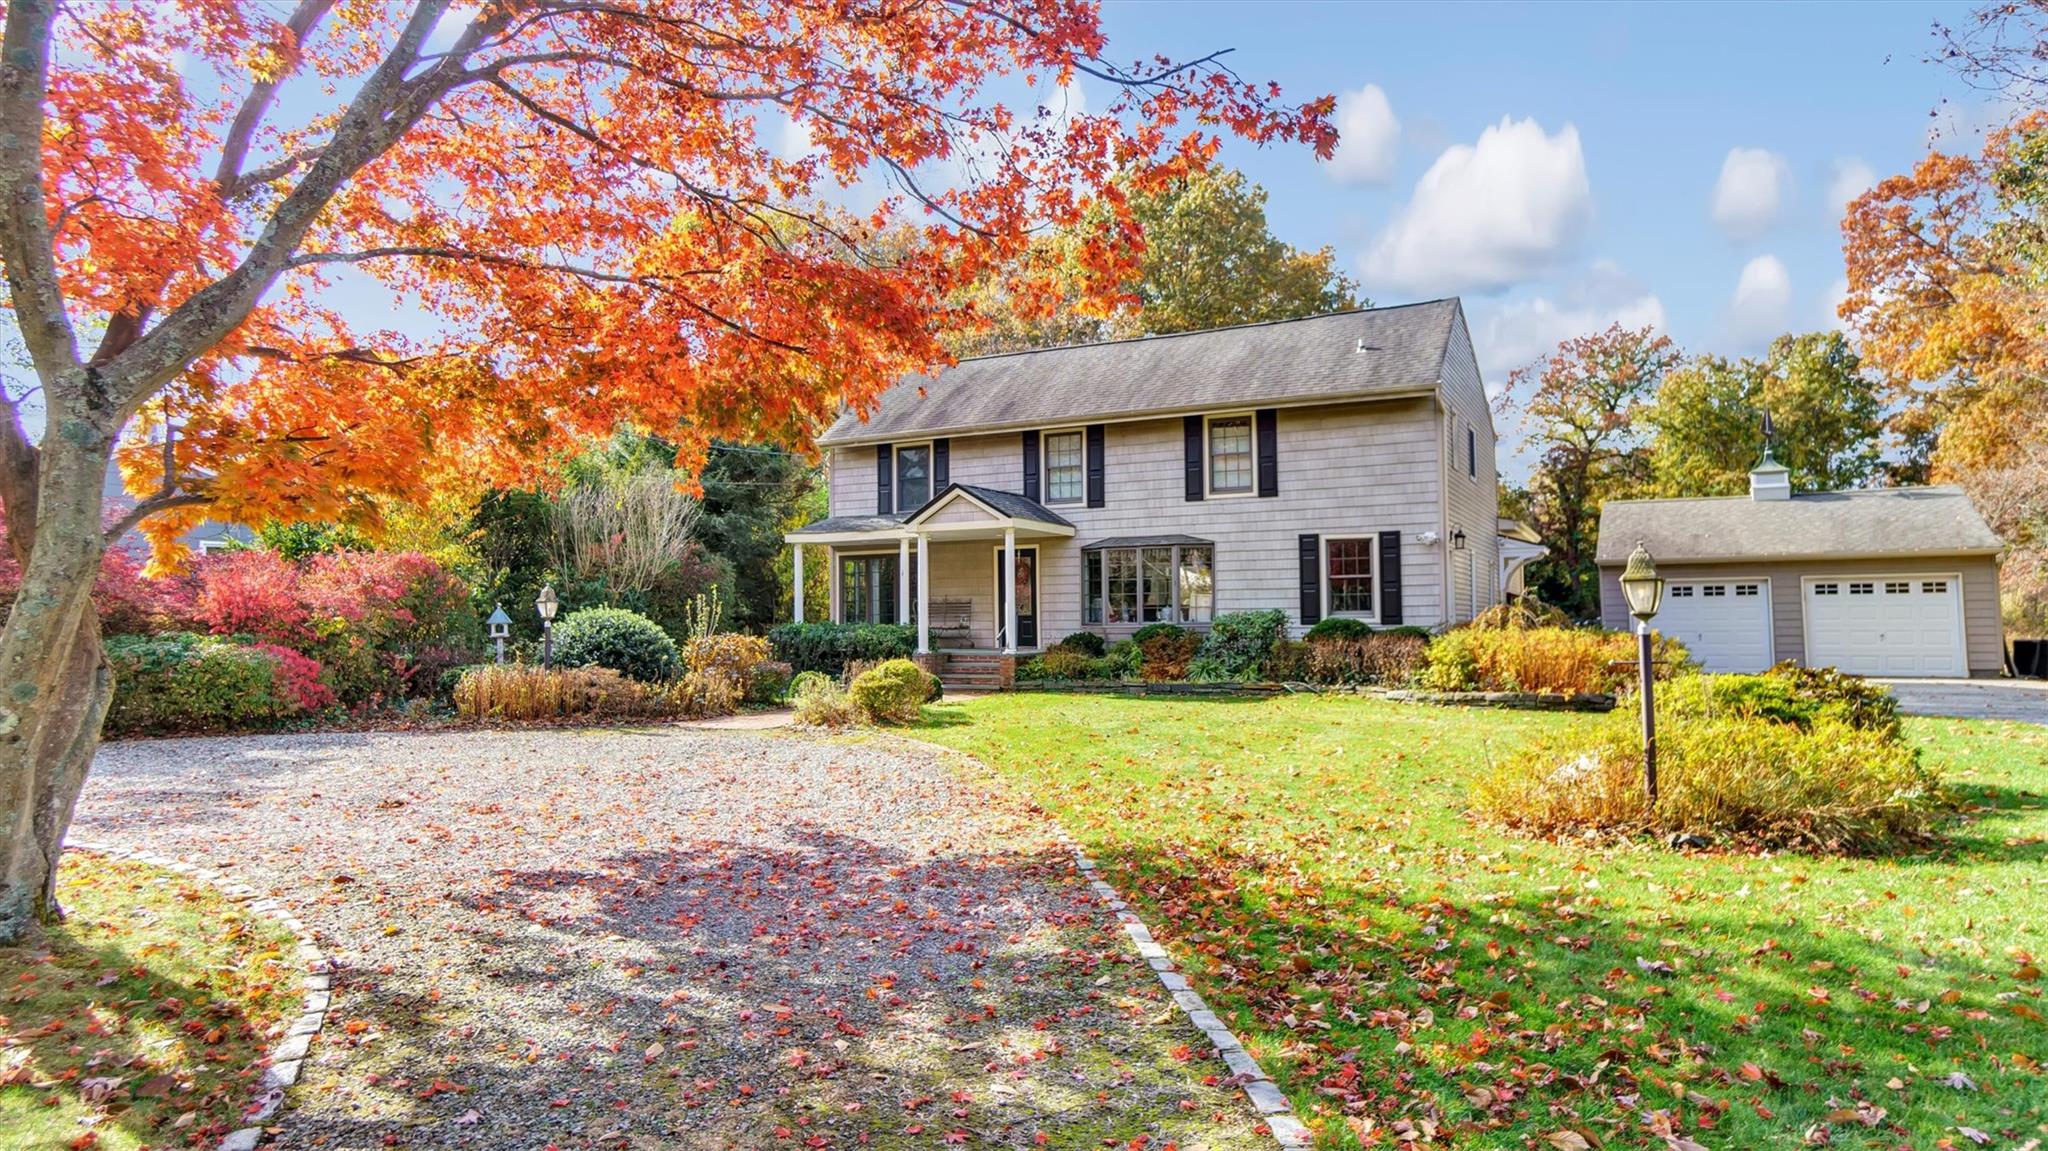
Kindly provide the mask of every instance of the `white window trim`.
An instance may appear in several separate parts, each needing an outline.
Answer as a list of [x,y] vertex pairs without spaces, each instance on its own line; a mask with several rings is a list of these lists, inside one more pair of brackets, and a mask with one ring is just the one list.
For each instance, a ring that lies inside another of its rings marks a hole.
[[217,552],[225,552],[240,542],[224,537],[218,537],[194,542],[194,546],[200,556],[209,556]]
[[[1378,532],[1321,536],[1319,544],[1319,594],[1322,618],[1349,618],[1371,623],[1378,621],[1382,604],[1380,552]],[[1329,544],[1334,541],[1352,541],[1363,540],[1369,543],[1370,555],[1373,610],[1367,613],[1353,612],[1333,612],[1330,608]]]
[[[1218,499],[1256,497],[1258,489],[1258,454],[1256,413],[1250,410],[1209,414],[1204,417],[1203,451],[1204,489],[1205,498]],[[1250,453],[1253,466],[1249,486],[1242,490],[1218,490],[1214,486],[1213,424],[1220,420],[1241,420],[1246,422],[1250,437]]]
[[[900,560],[900,554],[897,550],[867,549],[852,550],[833,548],[831,576],[834,582],[842,583],[846,560]],[[917,604],[923,593],[923,588],[915,586],[915,547],[912,551],[912,619],[897,623],[914,625]],[[887,604],[893,609],[896,604],[894,581],[885,589],[876,584],[874,604],[878,609],[883,602],[879,594],[886,590],[888,594]],[[845,606],[842,586],[841,602],[838,606],[842,612]],[[838,619],[839,612],[833,612],[833,622],[843,622]]]
[[[935,458],[934,440],[898,442],[891,445],[891,466],[892,500],[897,512],[904,514],[912,513],[923,507],[940,493],[934,481]],[[904,506],[900,454],[905,449],[921,448],[925,449],[928,492],[926,499],[913,506]]]
[[[1080,506],[1086,503],[1088,471],[1086,426],[1070,426],[1041,430],[1039,454],[1040,484],[1043,506]],[[1047,440],[1055,435],[1073,435],[1079,438],[1081,443],[1081,494],[1075,498],[1055,501],[1050,497],[1051,481]]]

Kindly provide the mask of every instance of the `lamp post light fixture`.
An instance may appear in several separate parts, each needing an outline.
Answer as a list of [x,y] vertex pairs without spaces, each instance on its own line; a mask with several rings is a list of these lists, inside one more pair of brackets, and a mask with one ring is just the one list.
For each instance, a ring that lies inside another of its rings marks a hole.
[[543,669],[552,669],[552,624],[559,607],[559,600],[551,585],[544,585],[536,601],[536,607],[542,623],[543,633]]
[[1653,637],[1649,624],[1660,608],[1666,582],[1657,574],[1651,554],[1639,540],[1628,561],[1620,582],[1632,614],[1638,622],[1638,654],[1646,789],[1653,816],[1658,797],[1654,698]]
[[506,641],[510,634],[511,617],[504,611],[501,603],[494,605],[494,612],[486,620],[489,630],[489,635],[495,642],[497,663],[501,665],[505,662],[505,651]]

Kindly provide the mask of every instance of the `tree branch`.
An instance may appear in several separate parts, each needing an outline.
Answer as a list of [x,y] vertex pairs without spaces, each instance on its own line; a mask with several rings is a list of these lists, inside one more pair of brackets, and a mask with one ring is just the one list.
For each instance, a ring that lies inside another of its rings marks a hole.
[[224,142],[222,156],[214,178],[222,198],[229,198],[246,185],[241,176],[241,168],[254,137],[283,79],[297,67],[301,48],[311,31],[333,6],[336,0],[302,0],[286,23],[285,30],[290,37],[289,56],[291,67],[272,77],[254,82],[236,113]]
[[13,0],[7,7],[4,36],[0,41],[0,251],[17,326],[43,384],[55,394],[55,383],[78,369],[77,345],[56,266],[43,183],[42,142],[44,133],[51,32],[55,14],[54,0]]
[[152,496],[141,501],[103,530],[104,543],[111,545],[152,515],[175,508],[206,505],[213,502],[213,496],[187,492],[176,492]]

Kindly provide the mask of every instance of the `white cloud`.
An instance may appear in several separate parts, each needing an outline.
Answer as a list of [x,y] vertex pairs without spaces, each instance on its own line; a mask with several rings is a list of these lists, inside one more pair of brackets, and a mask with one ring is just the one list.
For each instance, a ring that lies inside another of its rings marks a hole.
[[1848,204],[1877,183],[1877,177],[1871,166],[1859,158],[1850,157],[1836,160],[1832,166],[1827,188],[1827,205],[1834,222],[1839,222]]
[[1766,254],[1750,260],[1741,271],[1728,311],[1728,324],[1731,336],[1742,350],[1755,350],[1786,330],[1792,298],[1792,284],[1784,264],[1774,255]]
[[1630,328],[1652,327],[1661,331],[1667,328],[1666,311],[1659,297],[1628,277],[1609,260],[1595,263],[1586,275],[1560,293],[1475,307],[1474,346],[1490,390],[1497,392],[1511,372],[1536,362],[1565,340],[1599,332],[1617,323]]
[[1789,176],[1785,160],[1766,150],[1737,147],[1730,150],[1725,159],[1715,186],[1710,214],[1714,223],[1734,239],[1751,239],[1765,232],[1775,223],[1789,184]]
[[1504,119],[1484,130],[1475,145],[1456,145],[1443,152],[1418,182],[1409,201],[1361,260],[1368,286],[1418,294],[1500,290],[1534,276],[1550,266],[1573,241],[1592,212],[1591,193],[1578,131],[1569,123],[1552,136],[1534,120]]
[[1384,92],[1376,85],[1369,84],[1357,91],[1344,93],[1338,102],[1337,122],[1340,138],[1336,153],[1327,164],[1327,171],[1341,183],[1352,185],[1373,185],[1389,183],[1395,171],[1401,127]]

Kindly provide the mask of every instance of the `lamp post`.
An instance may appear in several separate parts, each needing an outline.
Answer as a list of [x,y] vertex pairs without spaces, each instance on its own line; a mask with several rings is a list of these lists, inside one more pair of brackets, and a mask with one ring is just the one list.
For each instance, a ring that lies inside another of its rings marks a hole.
[[551,669],[552,661],[552,623],[557,613],[559,605],[558,597],[551,585],[544,585],[536,601],[536,607],[542,623],[543,631],[543,669]]
[[505,662],[505,651],[506,641],[510,634],[511,617],[504,611],[501,604],[497,604],[487,621],[490,637],[495,641],[496,653],[496,662],[501,665]]
[[1648,799],[1653,813],[1658,797],[1654,701],[1653,638],[1648,622],[1658,613],[1666,581],[1657,575],[1652,556],[1639,540],[1628,561],[1620,582],[1631,611],[1638,622],[1639,665],[1645,776]]

